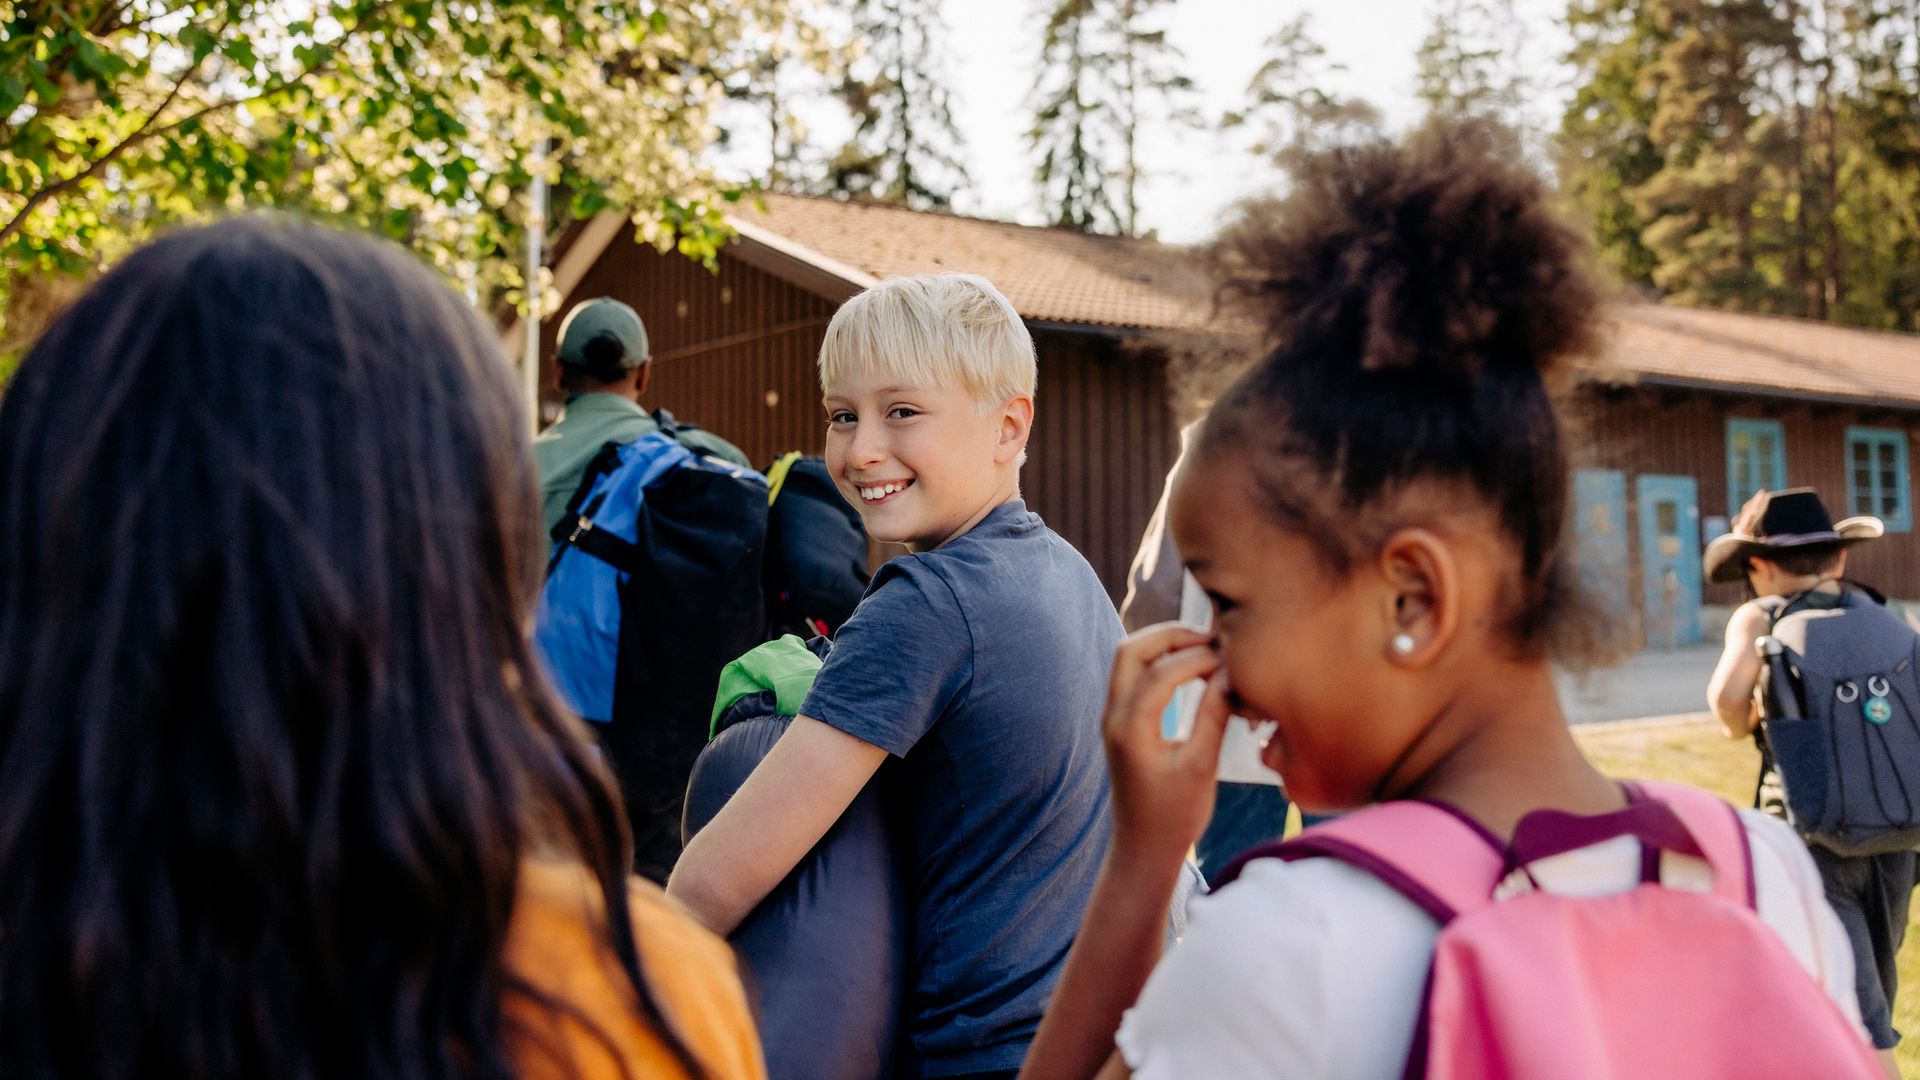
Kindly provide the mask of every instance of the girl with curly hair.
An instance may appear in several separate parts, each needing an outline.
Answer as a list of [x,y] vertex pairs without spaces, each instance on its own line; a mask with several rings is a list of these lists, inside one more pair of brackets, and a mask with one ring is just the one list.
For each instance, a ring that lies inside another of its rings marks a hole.
[[[1186,938],[1161,958],[1157,932],[1184,855],[1208,820],[1220,740],[1230,713],[1273,728],[1261,754],[1305,812],[1334,813],[1403,800],[1442,804],[1475,847],[1500,851],[1527,815],[1546,809],[1586,818],[1624,811],[1633,795],[1588,764],[1570,734],[1549,663],[1597,659],[1610,637],[1582,601],[1566,536],[1567,459],[1548,377],[1595,346],[1601,303],[1579,235],[1556,218],[1538,181],[1503,159],[1495,133],[1466,126],[1325,155],[1308,164],[1288,199],[1249,206],[1220,243],[1227,279],[1268,333],[1264,354],[1218,399],[1174,479],[1169,512],[1180,556],[1213,602],[1212,636],[1171,623],[1137,632],[1117,651],[1104,724],[1113,785],[1114,838],[1064,977],[1021,1075],[1048,1078],[1392,1078],[1419,1072],[1414,1040],[1441,921],[1384,876],[1338,857],[1244,859],[1233,882],[1193,904]],[[1756,813],[1734,830],[1732,810],[1716,821],[1751,850],[1759,913],[1818,984],[1804,989],[1857,1021],[1846,942],[1796,836]],[[1529,866],[1546,890],[1622,894],[1643,880],[1642,856],[1626,837]],[[1207,680],[1191,739],[1163,739],[1160,718],[1176,686]],[[1837,1041],[1856,1064],[1872,1058],[1836,1014]]]

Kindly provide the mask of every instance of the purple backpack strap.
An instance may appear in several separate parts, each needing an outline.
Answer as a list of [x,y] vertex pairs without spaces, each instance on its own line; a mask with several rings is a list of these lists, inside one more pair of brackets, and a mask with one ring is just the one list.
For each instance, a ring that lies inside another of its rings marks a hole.
[[1625,785],[1633,795],[1658,801],[1672,809],[1692,836],[1713,873],[1715,894],[1728,901],[1752,909],[1756,904],[1753,858],[1744,823],[1738,810],[1723,799],[1690,786],[1654,781],[1636,781]]
[[1442,923],[1491,903],[1494,887],[1517,866],[1622,836],[1635,836],[1647,846],[1647,878],[1657,880],[1658,849],[1704,858],[1712,870],[1715,896],[1752,909],[1756,900],[1751,851],[1738,810],[1716,796],[1684,785],[1641,781],[1625,784],[1631,803],[1626,809],[1603,815],[1584,816],[1538,810],[1521,821],[1511,845],[1505,845],[1474,821],[1446,805],[1410,800],[1382,803],[1311,827],[1290,841],[1263,844],[1234,858],[1212,882],[1216,890],[1234,881],[1251,861],[1272,856],[1290,861],[1310,857],[1332,857],[1373,874]]
[[1274,857],[1289,861],[1315,857],[1332,857],[1374,875],[1444,925],[1455,917],[1490,903],[1491,895],[1504,870],[1504,851],[1495,838],[1453,809],[1437,804],[1408,800],[1375,805],[1311,827],[1292,840],[1259,846],[1233,859],[1214,880],[1214,889],[1226,886],[1255,858]]

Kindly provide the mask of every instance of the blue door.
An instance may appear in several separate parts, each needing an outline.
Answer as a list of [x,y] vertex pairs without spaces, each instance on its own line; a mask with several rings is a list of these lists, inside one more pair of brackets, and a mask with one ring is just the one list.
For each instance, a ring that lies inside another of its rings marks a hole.
[[1700,643],[1701,565],[1696,481],[1691,477],[1644,475],[1636,480],[1642,571],[1642,623],[1648,648],[1669,648]]
[[1574,472],[1574,534],[1578,563],[1586,574],[1589,586],[1602,604],[1608,619],[1627,620],[1631,612],[1628,574],[1630,542],[1627,528],[1625,475],[1620,471],[1589,469]]

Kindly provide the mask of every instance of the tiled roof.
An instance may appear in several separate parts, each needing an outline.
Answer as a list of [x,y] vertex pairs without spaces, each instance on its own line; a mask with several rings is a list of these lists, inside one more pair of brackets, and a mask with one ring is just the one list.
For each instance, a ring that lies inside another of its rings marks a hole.
[[1597,379],[1721,387],[1766,394],[1909,406],[1920,404],[1920,336],[1851,328],[1799,319],[1749,315],[1645,303],[1622,305],[1611,345],[1602,361],[1591,366]]
[[875,278],[945,271],[976,272],[996,283],[1023,316],[1035,321],[1160,330],[1200,329],[1209,312],[1207,281],[1179,249],[1151,241],[1089,234],[1070,229],[1035,227],[865,202],[765,194],[765,208],[740,211],[736,218]]
[[[827,267],[859,288],[867,279],[948,270],[982,273],[998,285],[1024,317],[1034,321],[1153,330],[1202,330],[1212,315],[1210,283],[1185,250],[1151,241],[1085,234],[1071,229],[1034,227],[857,201],[767,194],[764,208],[743,209],[734,219],[756,235],[776,237],[788,254]],[[1854,329],[1798,319],[1738,314],[1638,302],[1621,304],[1606,353],[1584,368],[1597,381],[1695,387],[1920,408],[1920,336]]]

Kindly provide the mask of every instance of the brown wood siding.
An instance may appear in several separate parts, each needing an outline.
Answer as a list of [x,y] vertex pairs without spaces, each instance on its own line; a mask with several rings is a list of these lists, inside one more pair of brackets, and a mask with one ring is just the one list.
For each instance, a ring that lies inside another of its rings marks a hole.
[[[1908,499],[1911,508],[1915,442],[1920,436],[1920,415],[1892,410],[1876,410],[1687,391],[1593,390],[1581,392],[1569,412],[1576,467],[1621,469],[1627,480],[1630,559],[1637,575],[1639,525],[1634,494],[1634,478],[1647,474],[1692,476],[1697,481],[1700,518],[1729,517],[1726,424],[1731,418],[1772,419],[1781,423],[1787,485],[1814,487],[1836,519],[1847,516],[1847,428],[1856,426],[1906,431],[1908,456]],[[1907,530],[1858,546],[1850,557],[1849,574],[1899,598],[1920,598],[1920,535]],[[1707,586],[1702,597],[1707,604],[1735,604],[1743,598],[1739,586]],[[1630,596],[1640,596],[1637,576]]]
[[[562,305],[562,311],[591,296],[612,296],[634,307],[646,325],[656,362],[645,404],[663,407],[732,441],[761,466],[788,450],[820,453],[825,435],[816,370],[818,347],[836,305],[723,255],[717,275],[677,255],[665,255],[623,240],[611,246]],[[1178,446],[1159,358],[1126,352],[1103,334],[1042,330],[1035,335],[1039,366],[1036,420],[1022,486],[1029,505],[1089,560],[1117,604],[1124,594],[1126,572]],[[547,386],[558,394],[552,356],[559,318],[542,327]]]
[[1039,366],[1036,418],[1022,487],[1030,506],[1090,561],[1117,604],[1124,596],[1126,573],[1177,452],[1178,439],[1165,389],[1164,364],[1155,357],[1123,352],[1116,342],[1100,335],[1043,331],[1035,335]]
[[[629,242],[617,243],[590,269],[563,309],[595,296],[612,296],[633,306],[646,326],[655,360],[645,401],[710,430],[738,445],[755,463],[763,465],[790,449],[819,453],[825,436],[815,366],[819,343],[834,306],[751,267],[723,258],[717,275],[678,255],[663,255]],[[543,356],[547,357],[549,385],[558,385],[551,358],[558,318],[543,327]]]

